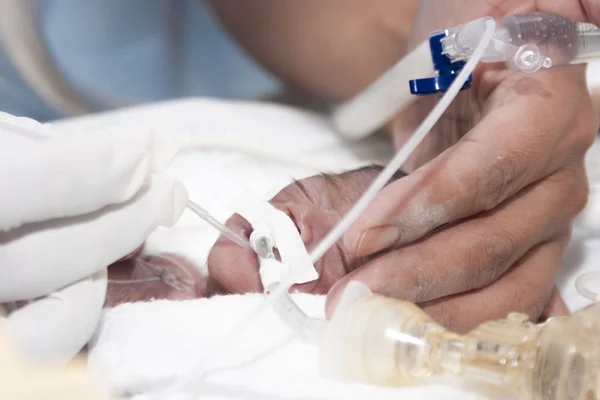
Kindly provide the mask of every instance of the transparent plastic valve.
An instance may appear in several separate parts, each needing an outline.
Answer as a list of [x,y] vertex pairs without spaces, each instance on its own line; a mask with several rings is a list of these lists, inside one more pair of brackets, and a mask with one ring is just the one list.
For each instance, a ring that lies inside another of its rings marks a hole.
[[551,319],[547,323],[538,325],[528,322],[524,314],[511,314],[508,319],[486,322],[464,336],[449,331],[436,323],[418,307],[410,303],[375,295],[369,295],[356,300],[330,322],[320,350],[322,371],[325,375],[387,386],[403,386],[421,383],[426,379],[452,377],[489,387],[510,391],[516,398],[526,400],[591,400],[600,398],[599,378],[600,346],[600,304],[594,304],[568,317]]
[[[535,72],[541,68],[570,64],[585,63],[600,56],[600,29],[592,24],[576,22],[556,15],[545,13],[510,14],[503,19],[502,26],[496,30],[494,37],[488,46],[482,60],[487,63],[500,62],[506,62],[509,68],[516,69],[526,72]],[[458,26],[447,29],[447,36],[443,41],[444,53],[454,61],[460,61],[468,58],[472,52],[484,28],[483,24],[484,20],[480,19]]]

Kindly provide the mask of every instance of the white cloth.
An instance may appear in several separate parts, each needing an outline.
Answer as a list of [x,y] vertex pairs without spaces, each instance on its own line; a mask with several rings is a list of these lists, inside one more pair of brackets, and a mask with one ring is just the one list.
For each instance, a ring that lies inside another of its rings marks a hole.
[[[2,212],[0,218],[0,302],[16,310],[8,315],[9,328],[17,343],[28,356],[40,361],[67,362],[84,346],[93,333],[99,319],[106,292],[106,267],[136,249],[158,225],[171,226],[177,221],[187,203],[187,191],[178,181],[161,174],[177,152],[177,143],[167,136],[149,131],[123,131],[65,134],[56,128],[6,114],[0,114],[0,186],[2,190]],[[26,302],[21,308],[11,307],[16,302]]]
[[[212,347],[218,337],[225,334],[259,304],[260,296],[246,295],[180,302],[161,301],[123,305],[105,312],[98,332],[90,347],[89,364],[117,392],[148,393],[152,387],[162,385],[196,361]],[[269,105],[198,100],[189,100],[136,109],[68,122],[64,125],[75,129],[141,121],[151,125],[168,126],[183,137],[226,138],[246,143],[257,143],[292,154],[302,154],[318,163],[326,161],[352,169],[369,159],[389,157],[388,141],[374,138],[358,143],[346,143],[337,138],[324,120],[311,114]],[[395,399],[469,399],[471,395],[456,388],[439,386],[431,387],[392,389],[331,381],[318,377],[316,349],[294,338],[286,341],[290,331],[269,309],[251,328],[224,361],[229,369],[218,368],[195,393],[203,399],[340,399],[386,398]],[[214,151],[185,154],[174,161],[169,171],[182,180],[190,192],[190,197],[224,220],[232,212],[226,207],[248,190],[267,199],[295,178],[311,175],[313,171],[291,168],[242,154]],[[202,267],[217,233],[189,213],[185,213],[173,229],[158,229],[149,240],[150,252],[176,252]],[[576,308],[589,303],[575,292],[573,281],[581,271],[595,268],[600,256],[600,248],[584,237],[583,248],[575,242],[570,248],[567,268],[562,271],[560,288],[570,307]],[[305,311],[318,315],[323,313],[323,296],[298,296]]]
[[[224,335],[228,334],[241,319],[256,309],[263,299],[261,295],[250,294],[241,296],[224,296],[178,303],[166,301],[122,305],[106,312],[89,356],[89,363],[93,371],[106,378],[106,382],[116,393],[133,395],[134,400],[158,399],[156,388],[173,381],[178,372],[188,370]],[[223,399],[327,399],[331,400],[376,399],[403,399],[420,400],[459,399],[469,400],[482,399],[480,395],[455,388],[436,386],[404,388],[375,387],[358,383],[330,380],[319,376],[317,348],[301,340],[270,309],[261,315],[236,343],[212,366],[200,383],[189,392],[204,400]],[[306,313],[316,317],[323,317],[324,297],[298,294],[293,296]]]

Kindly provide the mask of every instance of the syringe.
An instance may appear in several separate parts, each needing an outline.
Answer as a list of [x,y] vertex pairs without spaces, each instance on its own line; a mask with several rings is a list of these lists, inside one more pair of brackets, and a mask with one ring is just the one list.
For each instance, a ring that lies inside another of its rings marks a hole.
[[252,249],[250,245],[248,240],[246,240],[237,234],[214,218],[208,211],[199,205],[190,200],[189,200],[187,208],[198,216],[213,227],[219,231],[225,236],[235,243],[245,248]]

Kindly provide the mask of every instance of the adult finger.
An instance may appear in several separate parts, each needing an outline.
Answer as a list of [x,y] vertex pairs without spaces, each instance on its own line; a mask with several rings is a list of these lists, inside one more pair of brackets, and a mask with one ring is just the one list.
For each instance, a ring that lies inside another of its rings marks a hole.
[[106,270],[102,270],[92,276],[36,301],[15,311],[8,316],[9,328],[14,340],[26,355],[35,361],[65,364],[77,355],[93,334],[99,320],[105,296],[107,284]]
[[150,131],[138,132],[99,132],[68,137],[59,136],[51,140],[35,141],[28,143],[4,143],[0,148],[0,187],[7,189],[3,191],[4,212],[0,225],[0,229],[5,230],[28,223],[80,215],[96,211],[104,207],[130,200],[147,182],[151,173],[163,171],[177,153],[178,146],[174,138],[168,135]]
[[[503,274],[532,248],[539,243],[564,234],[569,228],[570,216],[582,208],[586,201],[585,176],[581,166],[578,173],[563,172],[529,187],[518,196],[494,210],[458,224],[443,228],[422,240],[378,256],[338,281],[328,295],[328,308],[334,307],[347,282],[358,280],[370,287],[374,292],[415,302],[427,301],[487,286]],[[553,215],[554,219],[549,223],[547,215]]]
[[446,327],[460,333],[466,333],[481,323],[489,320],[506,318],[509,313],[518,312],[526,314],[534,321],[538,320],[551,296],[554,282],[555,274],[548,271],[549,265],[554,272],[560,264],[562,253],[566,244],[566,240],[561,240],[542,244],[533,249],[504,276],[485,289],[462,294],[421,305],[425,311],[437,321]]
[[105,208],[97,212],[81,216],[31,224],[6,232],[0,232],[0,302],[5,302],[34,298],[52,293],[70,283],[84,278],[106,267],[139,247],[158,226],[170,226],[176,223],[187,204],[188,198],[187,192],[181,183],[164,176],[152,176],[151,183],[127,203]]
[[[493,208],[528,185],[555,172],[569,161],[584,154],[592,143],[597,125],[597,117],[590,102],[572,102],[567,104],[559,99],[589,96],[584,84],[583,69],[577,67],[573,69],[563,69],[554,75],[547,71],[540,72],[537,77],[520,77],[510,87],[501,99],[496,99],[497,107],[456,145],[406,178],[387,185],[345,235],[344,242],[348,249],[358,257],[370,255],[396,244],[408,243],[444,224],[465,218]],[[555,78],[550,86],[549,78]],[[579,79],[579,84],[572,84]]]

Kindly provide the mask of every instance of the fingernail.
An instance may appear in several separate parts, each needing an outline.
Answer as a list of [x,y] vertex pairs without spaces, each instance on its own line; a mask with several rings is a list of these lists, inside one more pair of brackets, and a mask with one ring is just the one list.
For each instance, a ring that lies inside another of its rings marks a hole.
[[356,256],[361,257],[373,254],[391,246],[400,239],[400,232],[398,228],[394,226],[384,226],[382,227],[372,228],[363,233],[358,243],[356,252]]

